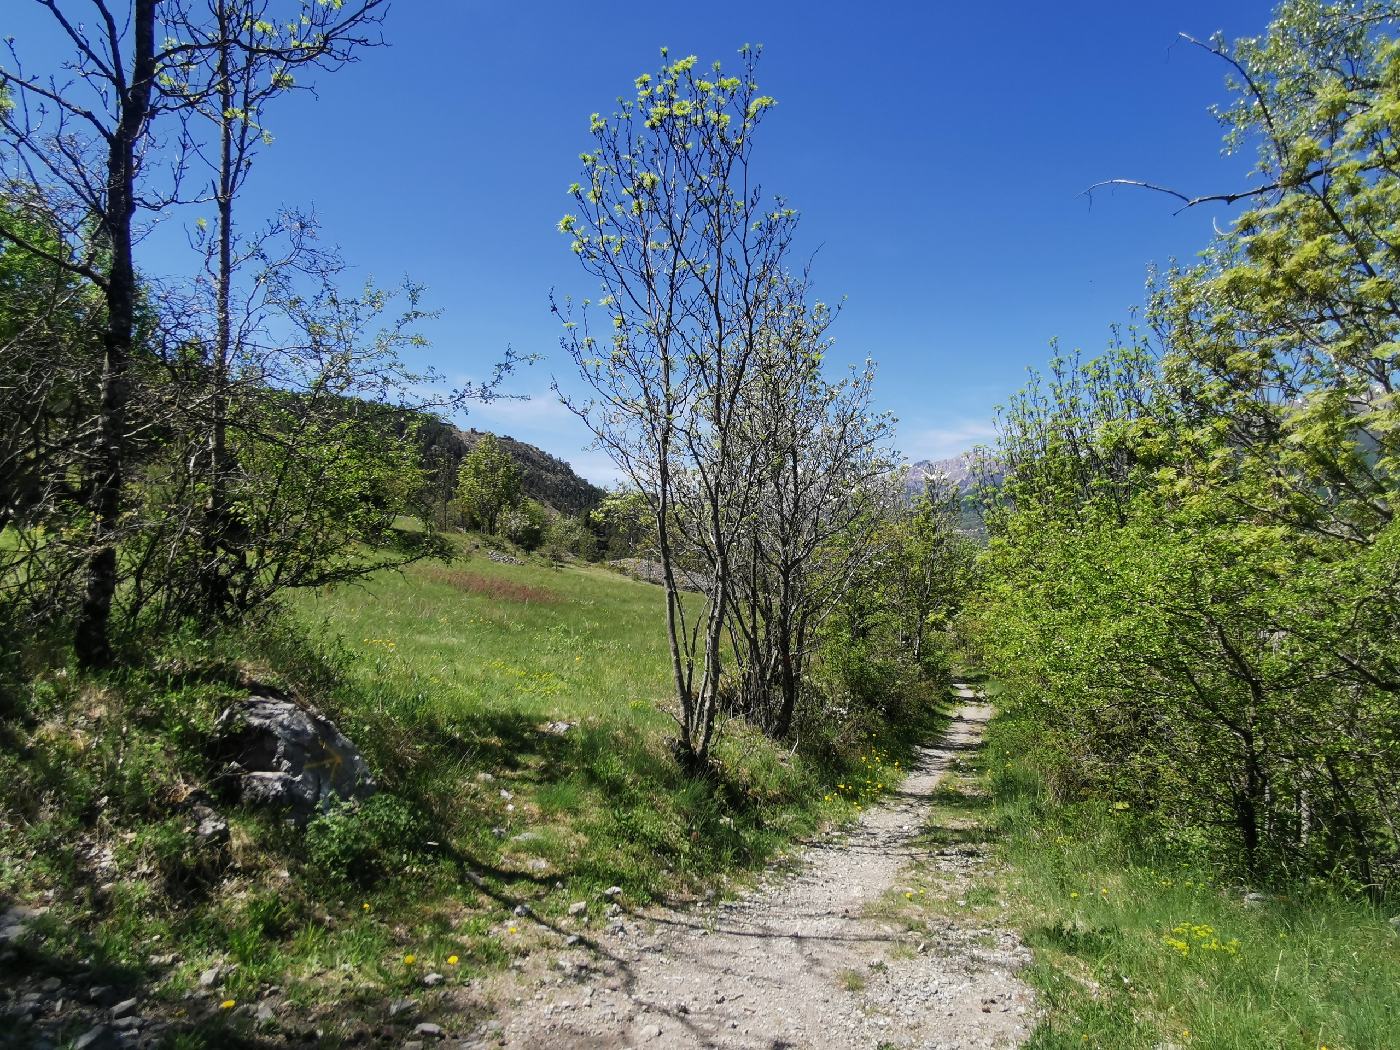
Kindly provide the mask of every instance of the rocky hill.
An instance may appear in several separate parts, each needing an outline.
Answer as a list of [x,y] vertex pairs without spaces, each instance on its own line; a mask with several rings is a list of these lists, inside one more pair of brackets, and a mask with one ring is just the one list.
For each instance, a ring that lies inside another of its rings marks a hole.
[[[594,508],[604,496],[604,490],[578,475],[569,464],[537,447],[506,435],[494,434],[498,442],[515,460],[520,469],[524,494],[565,514],[578,514]],[[474,429],[463,430],[433,418],[423,430],[424,453],[429,462],[436,464],[435,471],[448,491],[455,487],[456,473],[462,459],[486,432]]]
[[[502,434],[496,434],[497,441],[515,460],[521,470],[522,486],[525,495],[565,513],[576,514],[594,508],[604,496],[604,490],[578,475],[569,464],[537,447]],[[465,455],[486,432],[469,429],[455,431]]]

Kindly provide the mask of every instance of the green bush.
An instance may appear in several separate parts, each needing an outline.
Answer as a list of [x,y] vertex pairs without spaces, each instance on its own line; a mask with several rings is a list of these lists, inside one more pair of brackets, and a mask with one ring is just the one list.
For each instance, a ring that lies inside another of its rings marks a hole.
[[507,540],[528,551],[537,550],[544,541],[550,523],[548,511],[538,502],[531,500],[526,500],[521,503],[504,511],[501,516],[498,527],[500,534]]
[[401,867],[422,850],[423,830],[421,819],[406,801],[383,792],[363,801],[346,802],[335,806],[308,826],[306,837],[307,859],[320,875],[330,881],[368,884]]
[[552,559],[558,561],[569,555],[589,560],[596,560],[598,556],[598,541],[592,531],[577,518],[560,516],[551,522],[546,531],[544,543],[544,552]]

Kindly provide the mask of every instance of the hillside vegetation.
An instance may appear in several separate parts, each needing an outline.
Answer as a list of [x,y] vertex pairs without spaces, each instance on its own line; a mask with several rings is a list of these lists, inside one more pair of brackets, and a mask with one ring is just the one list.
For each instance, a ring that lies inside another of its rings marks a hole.
[[[0,963],[12,975],[73,977],[143,997],[143,1009],[173,1023],[184,1012],[212,1047],[233,1017],[219,1003],[253,1004],[270,985],[283,1034],[318,1027],[337,1040],[382,1019],[389,1001],[411,991],[424,1002],[414,1024],[438,1010],[480,1011],[467,982],[536,948],[541,922],[587,935],[616,903],[633,907],[657,896],[722,891],[731,876],[761,865],[825,823],[842,820],[896,781],[909,736],[891,727],[934,717],[925,692],[913,683],[843,729],[794,753],[735,722],[719,737],[713,777],[696,780],[672,762],[663,638],[655,629],[662,591],[596,567],[499,564],[479,554],[447,564],[429,564],[302,596],[277,627],[209,640],[190,633],[169,639],[144,664],[98,680],[31,665],[6,687],[3,805],[0,811],[0,896],[46,906],[37,937]],[[270,685],[313,701],[366,750],[382,789],[369,803],[318,819],[302,834],[257,810],[219,803],[232,827],[227,852],[203,844],[191,833],[193,800],[221,796],[217,769],[203,743],[228,699]],[[421,983],[434,970],[448,979],[434,992]],[[210,987],[198,981],[210,969],[220,975]]]
[[[992,929],[1009,959],[1029,945],[1044,1012],[1032,1045],[1387,1050],[1400,1030],[1395,900],[1400,883],[1400,32],[1400,0],[1285,0],[1258,38],[1188,40],[1229,74],[1223,145],[1252,159],[1251,179],[1203,197],[1140,179],[1109,181],[1192,208],[1234,207],[1197,260],[1152,272],[1140,327],[1113,329],[1103,356],[1060,353],[997,413],[995,447],[907,465],[870,356],[836,368],[837,305],[821,299],[801,213],[761,182],[768,123],[783,112],[761,86],[762,48],[745,44],[728,64],[667,51],[559,146],[575,168],[556,229],[579,286],[538,300],[559,322],[557,396],[622,480],[605,493],[541,448],[456,424],[510,390],[518,357],[463,361],[425,355],[434,309],[418,283],[361,281],[311,213],[248,190],[291,92],[316,89],[387,41],[388,0],[93,0],[88,23],[36,0],[53,41],[10,41],[0,63],[0,995],[0,1042],[218,1046],[433,1038],[503,1010],[486,978],[557,943],[597,951],[645,904],[722,895],[898,788],[914,749],[939,727],[953,666],[991,681],[996,708],[977,768],[927,760],[918,793],[875,814],[887,844],[974,848],[975,862],[922,866],[987,881],[951,904]],[[921,812],[942,769],[959,774],[940,799],[959,819],[919,835],[898,814]],[[850,898],[889,897],[891,918],[945,906],[890,884]],[[709,1003],[724,982],[695,970],[689,1001]],[[978,734],[963,726],[946,743],[971,752]],[[490,377],[449,390],[442,372]]]

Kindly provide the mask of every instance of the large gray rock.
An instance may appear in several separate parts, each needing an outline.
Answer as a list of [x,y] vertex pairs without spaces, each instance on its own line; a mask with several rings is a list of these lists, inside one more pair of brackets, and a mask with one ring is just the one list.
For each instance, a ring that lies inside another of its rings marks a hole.
[[326,717],[289,699],[276,696],[252,696],[235,702],[219,716],[216,725],[216,752],[238,778],[242,798],[247,803],[288,809],[294,820],[301,824],[329,808],[337,800],[365,799],[377,790],[368,765],[356,747]]

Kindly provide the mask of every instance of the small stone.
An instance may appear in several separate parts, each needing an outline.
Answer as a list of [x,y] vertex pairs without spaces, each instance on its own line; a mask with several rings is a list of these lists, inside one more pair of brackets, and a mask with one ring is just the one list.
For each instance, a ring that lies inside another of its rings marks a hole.
[[649,1025],[643,1031],[644,1037],[648,1039],[659,1039],[663,1034],[663,1028],[659,1025]]
[[205,970],[199,976],[198,983],[201,988],[208,989],[214,987],[220,980],[222,973],[222,968],[216,966]]
[[403,1045],[403,1050],[423,1050],[424,1044],[422,1040],[408,1040]]
[[1265,894],[1257,892],[1249,892],[1244,895],[1243,900],[1246,905],[1259,905],[1267,902],[1269,898]]
[[45,979],[40,985],[41,992],[50,993],[58,990],[62,987],[62,982],[60,978],[55,976]]
[[443,983],[445,979],[443,975],[439,973],[433,972],[423,976],[422,983],[427,987],[435,987]]
[[436,1039],[442,1036],[442,1029],[438,1024],[424,1022],[417,1025],[414,1030],[413,1035],[418,1036]]
[[585,914],[587,911],[587,903],[583,901],[575,901],[568,906],[568,915],[575,917]]
[[517,905],[513,910],[513,914],[517,917],[524,917],[530,915],[530,908],[526,905],[522,903]]
[[255,1013],[255,1021],[259,1027],[266,1027],[276,1023],[276,1014],[268,1003],[262,1002],[258,1007]]
[[496,826],[491,829],[491,830],[494,837],[499,838],[505,838],[507,832],[504,827]]
[[1398,934],[1400,934],[1400,914],[1391,918],[1389,922],[1390,927]]
[[113,1027],[122,1031],[133,1031],[141,1027],[144,1023],[144,1019],[138,1015],[130,1014],[117,1019],[112,1022]]
[[113,1019],[121,1018],[129,1014],[135,1009],[139,1001],[135,998],[130,998],[120,1002],[113,1007],[112,1006],[111,1015]]
[[603,896],[610,900],[614,899],[620,896],[623,892],[622,888],[614,884],[603,891]]
[[478,783],[487,784],[493,783],[496,779],[494,775],[488,772],[479,772],[475,777],[475,779]]
[[417,1002],[409,998],[406,998],[393,1001],[390,1005],[389,1013],[392,1018],[402,1013],[414,1010],[417,1006]]
[[581,936],[574,934],[565,938],[565,946],[573,946],[581,942]]
[[513,800],[514,796],[512,792],[506,789],[500,789],[499,793],[499,797],[504,800],[509,801]]
[[100,1024],[94,1026],[77,1038],[72,1044],[72,1050],[92,1050],[103,1041],[106,1034],[106,1027]]

